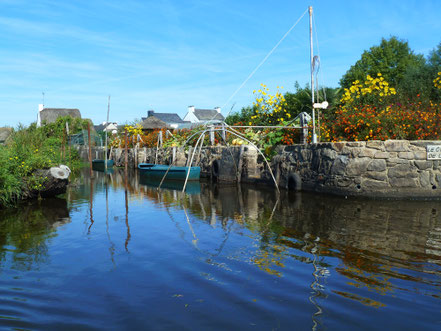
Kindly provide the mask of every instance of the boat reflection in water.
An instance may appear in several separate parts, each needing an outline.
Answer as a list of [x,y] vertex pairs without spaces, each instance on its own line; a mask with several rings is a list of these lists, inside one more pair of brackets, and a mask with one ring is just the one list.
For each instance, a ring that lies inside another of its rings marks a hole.
[[[164,180],[161,185],[161,177],[147,175],[145,172],[139,172],[139,183],[148,187],[153,188],[158,188],[167,190],[182,191],[184,185],[184,181],[176,180]],[[186,187],[185,192],[188,194],[201,194],[201,185],[199,181],[193,181],[188,181]]]
[[[246,229],[254,233],[257,243],[248,249],[249,261],[268,274],[283,277],[288,270],[286,266],[292,259],[313,265],[310,300],[318,310],[312,315],[317,317],[321,314],[320,301],[330,296],[325,282],[335,273],[347,281],[348,288],[331,289],[333,294],[376,308],[385,307],[383,295],[395,293],[405,281],[441,285],[441,231],[440,206],[438,201],[384,201],[349,199],[283,192],[278,200],[274,191],[256,188],[252,186],[224,186],[202,182],[199,195],[181,195],[168,192],[147,189],[144,193],[148,199],[168,208],[180,208],[189,214],[191,223],[205,222],[214,227],[221,226],[227,239],[229,233]],[[188,237],[198,237],[199,247],[204,240],[203,233],[193,233],[194,226],[188,232]],[[440,298],[440,292],[433,287],[427,294]],[[219,254],[219,249],[207,254],[207,259]],[[340,261],[333,266],[328,260],[335,261]],[[317,327],[320,323],[316,320],[313,324]],[[407,291],[418,291],[411,287]]]
[[129,172],[127,177],[121,168],[107,173],[94,171],[90,178],[88,168],[80,176],[72,179],[64,200],[45,200],[11,211],[1,211],[0,258],[2,273],[0,287],[4,303],[0,305],[0,325],[20,329],[109,329],[266,329],[292,329],[294,322],[297,329],[360,329],[380,325],[385,329],[437,329],[441,320],[439,310],[441,295],[441,208],[438,201],[373,201],[285,192],[279,195],[272,189],[264,189],[249,185],[219,185],[204,181],[188,182],[188,191],[182,194],[182,184],[166,181],[158,191],[159,181],[146,180],[139,172]]

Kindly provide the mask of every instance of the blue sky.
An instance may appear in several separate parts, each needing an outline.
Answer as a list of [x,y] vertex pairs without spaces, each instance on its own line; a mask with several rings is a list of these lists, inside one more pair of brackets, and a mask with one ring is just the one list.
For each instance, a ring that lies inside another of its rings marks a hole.
[[284,86],[283,91],[294,91],[294,83],[307,84],[309,77],[309,57],[308,14],[304,17],[266,62],[234,97],[230,97],[273,47],[305,11],[309,5],[313,5],[318,44],[315,50],[321,57],[320,84],[336,87],[340,78],[359,58],[363,51],[379,43],[382,37],[397,36],[408,41],[413,51],[426,55],[441,42],[441,0],[358,1],[316,0],[259,1],[221,0],[117,1],[105,0],[40,1],[0,0],[0,126],[16,126],[19,122],[27,125],[36,120],[38,106],[45,92],[45,107],[79,108],[84,118],[91,118],[95,124],[106,120],[107,98],[111,94],[110,119],[124,124],[145,115],[150,108],[158,112],[175,112],[184,117],[188,105],[194,105],[198,108],[212,108],[220,105],[225,115],[235,103],[234,111],[253,102],[252,91],[265,82],[273,92],[278,85]]

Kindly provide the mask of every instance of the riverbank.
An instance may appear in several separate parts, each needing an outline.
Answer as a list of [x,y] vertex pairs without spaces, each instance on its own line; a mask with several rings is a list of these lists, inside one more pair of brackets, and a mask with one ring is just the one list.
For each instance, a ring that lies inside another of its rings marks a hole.
[[[441,168],[438,154],[431,154],[430,149],[441,145],[441,141],[422,141],[389,140],[383,141],[324,143],[306,145],[278,146],[275,155],[269,163],[277,183],[280,188],[349,196],[359,196],[375,198],[439,198],[441,194]],[[251,146],[224,147],[204,147],[196,157],[200,159],[201,174],[214,180],[225,182],[243,182],[256,184],[275,185],[264,158]],[[142,162],[156,162],[166,164],[186,165],[192,150],[185,151],[181,148],[156,149],[152,148],[129,149],[128,161],[131,168]],[[124,166],[125,154],[124,149],[114,149],[110,156],[115,162],[116,166]],[[88,151],[83,147],[78,150],[83,159],[87,159]],[[91,155],[103,155],[103,148],[94,148]]]

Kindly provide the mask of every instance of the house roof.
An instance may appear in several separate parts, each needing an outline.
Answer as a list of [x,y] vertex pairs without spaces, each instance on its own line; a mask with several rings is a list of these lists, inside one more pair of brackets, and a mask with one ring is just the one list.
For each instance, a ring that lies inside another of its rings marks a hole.
[[58,117],[71,116],[69,117],[77,118],[81,118],[81,114],[79,110],[79,109],[57,108],[45,108],[40,112],[40,116],[41,122],[52,123],[56,121]]
[[223,115],[218,112],[217,110],[213,109],[196,109],[194,110],[194,114],[200,121],[219,120],[223,120],[225,119]]
[[100,131],[105,131],[103,130],[107,127],[105,125],[101,124],[99,125],[94,125],[94,127],[95,131],[99,132]]
[[156,117],[156,113],[155,116],[150,116],[144,119],[142,123],[141,124],[143,129],[153,129],[170,128],[170,124],[169,126],[167,123],[160,119]]
[[111,130],[117,129],[120,127],[114,122],[108,122],[106,125],[106,123],[98,125],[95,125],[94,128],[97,132],[100,131]]
[[[151,117],[153,116],[160,120],[168,124],[181,123],[185,122],[181,119],[181,117],[176,113],[159,113],[155,112],[148,116]],[[147,118],[141,118],[144,120]]]

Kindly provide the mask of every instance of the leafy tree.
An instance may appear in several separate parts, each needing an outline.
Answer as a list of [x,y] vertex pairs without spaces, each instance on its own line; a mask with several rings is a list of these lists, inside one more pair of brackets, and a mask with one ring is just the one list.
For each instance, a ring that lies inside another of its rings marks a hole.
[[232,125],[236,124],[240,122],[244,123],[249,122],[256,110],[256,106],[252,105],[254,106],[248,106],[244,107],[239,111],[241,112],[235,112],[229,115],[225,120],[226,124]]
[[433,70],[432,74],[436,74],[437,72],[441,70],[441,43],[433,50],[432,50],[428,57],[428,61],[429,67]]
[[[285,94],[286,106],[288,113],[290,113],[292,118],[296,117],[299,113],[303,112],[312,113],[311,88],[307,85],[302,89],[297,81],[294,86],[296,90],[294,93],[288,92]],[[321,102],[325,100],[328,101],[329,105],[328,109],[335,107],[338,102],[339,96],[339,88],[332,88],[326,87],[319,90],[318,93],[318,100]]]
[[407,41],[400,40],[396,37],[392,37],[388,40],[383,38],[380,45],[371,47],[369,50],[363,52],[360,59],[352,66],[340,80],[340,85],[344,88],[350,88],[353,82],[357,80],[362,81],[368,75],[375,76],[380,72],[386,81],[398,89],[407,72],[411,77],[419,70],[425,66],[425,60],[423,55],[415,54],[410,48]]
[[437,88],[435,88],[433,84],[433,80],[437,77],[438,77],[438,73],[441,72],[441,43],[429,54],[427,62],[428,64],[428,69],[431,80],[431,86],[433,87],[431,95],[431,100],[437,102],[441,102],[441,89]]
[[438,72],[441,71],[441,44],[439,44],[429,55],[423,66],[410,66],[406,71],[403,78],[398,87],[398,90],[403,102],[407,100],[414,102],[419,101],[427,105],[430,101],[437,102],[441,102],[441,91],[434,86],[433,81],[436,77]]

